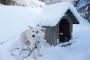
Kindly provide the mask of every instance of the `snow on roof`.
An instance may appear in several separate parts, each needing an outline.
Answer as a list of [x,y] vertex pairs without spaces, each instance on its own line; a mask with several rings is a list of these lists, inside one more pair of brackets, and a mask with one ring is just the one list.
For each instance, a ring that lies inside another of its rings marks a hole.
[[[56,25],[60,20],[64,16],[67,11],[70,10],[72,13],[80,23],[83,23],[87,21],[84,21],[84,19],[79,15],[79,13],[77,12],[76,8],[70,3],[69,2],[61,2],[61,3],[54,4],[49,6],[46,6],[46,8],[44,9],[45,11],[43,12],[44,16],[41,17],[43,21],[44,20],[43,22],[46,22],[45,24],[43,23],[45,25],[46,24],[46,25],[48,25],[48,26],[53,26]],[[44,19],[45,19],[45,20]],[[48,21],[47,21],[48,20]]]
[[1,6],[0,9],[0,17],[3,22],[4,19],[4,21],[8,20],[10,24],[10,22],[14,23],[12,22],[16,23],[14,22],[18,23],[23,22],[26,24],[28,24],[28,23],[32,25],[32,23],[35,24],[40,24],[38,23],[45,25],[53,26],[56,25],[59,20],[64,16],[68,9],[71,10],[71,11],[75,16],[78,20],[80,20],[79,15],[74,7],[71,3],[67,2],[63,2],[59,3],[50,5],[47,5],[42,8],[38,7],[39,8],[35,7],[37,8],[26,7],[22,7],[14,6],[16,7],[12,6]]
[[32,26],[32,21],[34,25],[35,24],[38,23],[36,24],[41,23],[44,25],[47,25],[52,26],[56,25],[58,21],[62,18],[69,8],[70,11],[71,9],[71,11],[79,21],[80,19],[80,17],[76,10],[72,4],[68,2],[62,2],[60,3],[49,5],[47,5],[42,8],[38,7],[39,8],[35,7],[37,8],[28,7],[24,7],[12,6],[2,6],[0,7],[1,9],[0,8],[1,17],[0,18],[3,20],[8,20],[12,22],[14,21],[21,22],[19,21],[24,21],[24,24],[26,21],[26,24],[29,20],[29,22]]
[[23,30],[29,25],[34,26],[37,24],[40,24],[48,26],[52,26],[56,25],[58,21],[62,18],[67,10],[70,9],[75,16],[79,21],[81,21],[80,19],[80,15],[78,14],[76,10],[73,6],[72,4],[65,2],[61,2],[63,3],[52,4],[54,5],[47,5],[42,8],[38,7],[39,8],[35,7],[37,8],[28,7],[24,7],[12,6],[0,6],[0,40],[4,39],[2,40],[4,40],[8,38],[9,40],[14,34],[14,36],[19,35],[22,31]]

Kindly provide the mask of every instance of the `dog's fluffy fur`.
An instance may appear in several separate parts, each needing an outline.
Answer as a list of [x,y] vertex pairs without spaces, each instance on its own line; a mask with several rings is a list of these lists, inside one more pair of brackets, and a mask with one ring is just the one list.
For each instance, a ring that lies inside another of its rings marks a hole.
[[[24,49],[29,49],[30,47],[31,51],[34,47],[38,47],[32,52],[34,53],[32,53],[34,58],[38,58],[36,57],[40,55],[40,51],[39,53],[40,49],[40,40],[44,39],[44,33],[45,29],[43,29],[43,28],[39,26],[34,28],[34,27],[29,26],[28,29],[23,32],[22,33],[20,39],[21,45],[23,50]],[[35,50],[36,50],[36,51],[35,52]]]

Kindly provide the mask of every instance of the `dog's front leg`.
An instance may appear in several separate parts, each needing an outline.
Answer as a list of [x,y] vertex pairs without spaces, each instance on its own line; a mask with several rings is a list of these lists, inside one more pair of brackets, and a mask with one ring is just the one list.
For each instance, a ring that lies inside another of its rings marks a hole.
[[33,50],[32,54],[31,54],[33,59],[36,60],[37,60],[37,56],[38,58],[36,50],[37,49]]
[[37,52],[38,56],[42,56],[40,52],[40,47],[41,49],[40,45],[40,42],[38,40],[37,45]]

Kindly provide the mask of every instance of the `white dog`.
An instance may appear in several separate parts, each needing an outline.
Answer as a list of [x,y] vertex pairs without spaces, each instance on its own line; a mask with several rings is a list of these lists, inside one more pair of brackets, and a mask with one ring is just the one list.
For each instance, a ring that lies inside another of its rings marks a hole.
[[22,33],[20,38],[21,46],[22,46],[21,50],[28,50],[29,52],[30,53],[26,56],[33,55],[33,59],[34,57],[36,60],[37,56],[40,56],[40,51],[39,53],[40,49],[40,42],[43,38],[44,40],[44,31],[46,30],[39,26],[35,27],[33,27],[29,26],[28,29],[23,32]]

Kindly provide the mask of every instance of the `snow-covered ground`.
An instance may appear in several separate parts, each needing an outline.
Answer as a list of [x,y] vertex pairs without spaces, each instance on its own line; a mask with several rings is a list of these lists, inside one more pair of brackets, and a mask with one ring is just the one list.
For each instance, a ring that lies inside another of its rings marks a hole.
[[[42,11],[43,13],[43,9],[38,7],[39,8],[34,8],[20,7],[22,8],[16,7],[17,8],[13,7],[9,7],[9,6],[7,7],[3,6],[2,8],[1,6],[0,13],[0,60],[33,60],[31,56],[30,56],[27,58],[23,58],[17,55],[16,56],[12,56],[11,51],[12,53],[13,48],[18,47],[20,47],[19,42],[19,38],[22,31],[26,29],[28,25],[33,25],[33,23],[36,24],[33,22],[35,21],[36,23],[38,20],[38,19],[34,17],[39,17],[40,20],[41,12],[43,15]],[[83,19],[81,19],[78,21],[82,20],[81,23],[81,24],[74,25],[73,30],[73,34],[72,45],[65,47],[61,47],[60,45],[54,46],[49,46],[43,45],[42,49],[41,47],[41,52],[42,56],[40,58],[39,56],[37,60],[90,60],[90,40],[89,42],[90,38],[90,24],[86,23]],[[58,17],[59,18],[61,17],[58,15],[57,14],[59,14],[58,11],[59,13],[59,9],[57,12],[57,13],[55,13],[56,9],[53,9],[56,5],[57,7],[56,6],[57,10],[59,7],[57,5],[57,3],[54,7],[54,4],[53,7],[48,7],[45,12],[43,17],[41,18],[44,23],[46,22],[46,21],[42,19],[47,19],[49,23],[53,19],[53,20],[54,22],[54,17],[56,14],[55,20],[57,19],[57,15]],[[49,15],[48,10],[48,8],[50,13]],[[18,52],[14,52],[17,54],[18,54]],[[52,25],[53,23],[56,24],[53,22],[51,23]],[[35,19],[34,21],[33,21],[33,19]],[[63,4],[62,6],[64,7]],[[53,17],[52,19],[52,15],[53,16]],[[55,14],[55,15],[54,15],[52,14]],[[30,19],[29,17],[30,15]]]
[[[39,57],[38,56],[38,60],[90,60],[90,40],[89,42],[90,38],[90,24],[84,24],[86,25],[82,24],[77,24],[79,25],[74,25],[73,38],[73,40],[72,38],[73,42],[71,46],[64,47],[60,47],[60,45],[49,47],[51,46],[47,47],[49,46],[42,48],[41,47],[41,52],[43,56]],[[11,50],[10,50],[13,46],[14,45],[20,46],[17,44],[15,43],[17,43],[17,39],[12,39],[14,40],[11,40],[2,44],[0,44],[0,60],[14,60],[17,58],[11,55]],[[24,60],[33,60],[32,57],[27,57],[29,58],[25,58]]]

